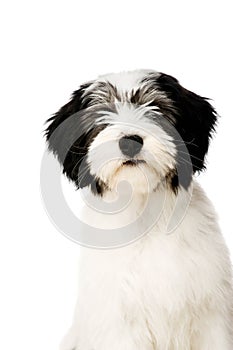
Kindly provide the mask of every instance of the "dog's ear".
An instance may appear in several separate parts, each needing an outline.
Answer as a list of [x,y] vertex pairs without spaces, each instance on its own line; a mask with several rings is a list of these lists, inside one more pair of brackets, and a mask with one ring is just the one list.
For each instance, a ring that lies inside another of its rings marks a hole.
[[85,113],[90,101],[88,95],[83,95],[90,84],[86,84],[81,86],[78,90],[73,93],[71,100],[49,119],[47,121],[49,124],[45,131],[45,135],[48,143],[49,150],[53,152],[63,167],[63,173],[65,173],[70,180],[74,181],[77,187],[84,187],[92,183],[93,179],[89,171],[88,166],[86,163],[86,156],[88,149],[88,142],[90,130],[85,123]]
[[208,149],[211,136],[215,128],[217,118],[217,114],[215,110],[208,101],[208,99],[200,96],[184,88],[179,84],[178,80],[171,76],[161,73],[157,81],[158,87],[167,94],[167,95],[172,101],[177,112],[175,116],[175,128],[185,143],[191,159],[193,168],[193,172],[200,171],[205,168],[204,160]]

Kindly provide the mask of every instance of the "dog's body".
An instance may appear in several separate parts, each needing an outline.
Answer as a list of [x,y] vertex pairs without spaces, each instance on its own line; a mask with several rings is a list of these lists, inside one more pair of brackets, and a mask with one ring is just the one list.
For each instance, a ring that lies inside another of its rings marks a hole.
[[[182,88],[176,79],[160,73],[147,71],[138,71],[117,75],[109,75],[84,86],[73,95],[73,99],[54,116],[47,132],[50,147],[64,166],[64,173],[80,187],[88,187],[90,201],[109,202],[117,200],[117,186],[121,180],[127,180],[133,188],[129,204],[124,206],[126,193],[121,196],[122,210],[114,213],[99,212],[88,205],[84,208],[83,220],[94,227],[106,229],[121,229],[136,220],[138,232],[146,233],[130,244],[114,249],[104,250],[81,248],[79,296],[73,324],[62,345],[61,350],[233,350],[232,313],[233,298],[231,265],[228,252],[218,226],[215,212],[203,191],[193,178],[193,173],[203,168],[210,136],[216,121],[215,111],[205,99]],[[84,111],[78,119],[76,115],[70,126],[66,125],[53,136],[59,126],[79,111]],[[82,137],[70,139],[68,148],[63,144],[78,128],[82,129]],[[170,126],[174,126],[186,146],[186,152],[181,148],[181,141]],[[102,145],[107,142],[113,153],[103,152]],[[85,165],[80,173],[77,168],[85,154]],[[151,225],[147,225],[157,208],[159,213]],[[190,161],[182,157],[184,153],[190,155]],[[62,149],[69,149],[69,153],[64,155]],[[173,228],[168,234],[169,222]],[[170,123],[164,124],[164,119]]]

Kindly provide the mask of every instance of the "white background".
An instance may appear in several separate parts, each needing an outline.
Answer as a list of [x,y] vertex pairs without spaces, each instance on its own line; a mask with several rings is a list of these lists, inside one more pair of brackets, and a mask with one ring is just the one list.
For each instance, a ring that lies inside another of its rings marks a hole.
[[214,105],[221,116],[217,134],[212,143],[208,158],[208,170],[200,176],[200,181],[217,208],[225,237],[233,254],[232,221],[232,84],[233,78],[232,61],[232,13],[230,1],[114,1],[28,1],[7,1],[1,10],[1,91],[1,190],[1,226],[0,265],[1,271],[0,348],[6,350],[55,350],[71,321],[77,290],[78,246],[64,238],[50,222],[42,206],[39,187],[40,160],[44,151],[43,124],[46,119],[68,100],[70,94],[78,85],[103,73],[140,68],[151,68],[174,75],[185,87],[214,100]]

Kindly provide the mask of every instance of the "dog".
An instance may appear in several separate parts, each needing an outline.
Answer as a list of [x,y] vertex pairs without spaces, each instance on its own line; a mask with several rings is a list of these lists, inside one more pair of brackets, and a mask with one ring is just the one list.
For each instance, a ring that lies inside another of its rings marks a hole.
[[[217,113],[207,98],[202,97],[182,87],[178,80],[170,75],[150,70],[138,70],[105,75],[82,85],[73,94],[70,101],[48,120],[46,135],[48,146],[62,166],[63,172],[88,199],[82,211],[83,222],[96,229],[95,247],[81,247],[78,300],[72,325],[61,346],[62,350],[233,350],[233,308],[232,271],[229,253],[221,233],[213,206],[196,180],[196,175],[205,168],[205,159],[211,138],[215,130],[218,117]],[[98,246],[98,230],[107,230],[107,244],[103,239]],[[116,210],[99,210],[99,204],[111,205],[117,203]]]

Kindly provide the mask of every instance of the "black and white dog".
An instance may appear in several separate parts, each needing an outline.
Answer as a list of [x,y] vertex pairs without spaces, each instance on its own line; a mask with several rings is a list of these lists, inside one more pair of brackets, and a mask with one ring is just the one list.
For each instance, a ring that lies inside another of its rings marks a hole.
[[[194,174],[205,168],[204,162],[212,132],[215,128],[217,115],[208,100],[182,87],[174,77],[150,70],[139,70],[106,75],[85,84],[73,93],[71,100],[50,119],[46,132],[49,148],[58,158],[66,175],[78,188],[87,190],[89,198],[110,204],[115,201],[122,204],[121,210],[106,212],[97,210],[91,205],[85,205],[82,219],[93,227],[111,230],[127,227],[129,232],[135,230],[135,241],[130,241],[125,230],[125,243],[114,249],[94,249],[81,247],[80,281],[78,301],[73,324],[62,345],[61,350],[233,350],[233,309],[232,274],[229,254],[220,231],[213,207],[200,187],[193,178]],[[119,200],[119,183],[126,181],[130,186],[130,200],[125,202],[126,191]]]

